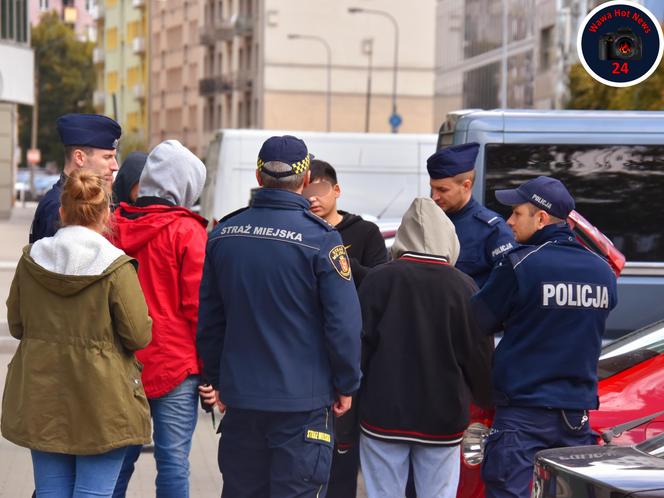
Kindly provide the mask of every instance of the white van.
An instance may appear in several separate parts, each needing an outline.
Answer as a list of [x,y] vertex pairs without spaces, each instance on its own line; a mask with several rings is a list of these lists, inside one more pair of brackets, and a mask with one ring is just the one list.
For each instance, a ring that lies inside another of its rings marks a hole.
[[350,212],[382,219],[401,218],[414,197],[429,196],[429,180],[426,168],[426,160],[436,149],[437,134],[332,133],[239,129],[222,129],[217,132],[209,147],[206,161],[207,177],[201,200],[201,214],[208,219],[219,219],[229,213],[247,205],[253,188],[257,187],[255,175],[257,156],[263,142],[271,136],[290,134],[304,140],[310,153],[319,159],[329,162],[336,169],[342,193],[339,203],[340,208]]

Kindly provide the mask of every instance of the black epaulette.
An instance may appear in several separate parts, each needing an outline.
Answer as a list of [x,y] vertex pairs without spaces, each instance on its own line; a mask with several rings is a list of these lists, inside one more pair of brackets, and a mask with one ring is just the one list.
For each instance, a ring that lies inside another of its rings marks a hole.
[[502,219],[499,214],[487,209],[483,209],[475,213],[474,212],[474,217],[490,226],[494,226],[499,223]]
[[224,222],[233,217],[243,212],[248,209],[249,209],[250,205],[245,207],[241,208],[234,211],[221,218],[218,223],[220,223]]
[[319,224],[327,229],[327,231],[331,231],[336,230],[336,228],[324,219],[309,211],[310,210],[305,210],[304,212],[306,216],[315,221]]

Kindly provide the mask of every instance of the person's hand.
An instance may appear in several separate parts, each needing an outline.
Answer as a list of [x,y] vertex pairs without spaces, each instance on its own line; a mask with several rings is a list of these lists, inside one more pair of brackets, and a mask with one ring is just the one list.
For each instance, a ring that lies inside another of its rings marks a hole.
[[337,417],[339,417],[346,413],[351,407],[352,401],[352,397],[339,394],[337,398],[332,407],[334,415]]
[[226,405],[221,401],[219,391],[214,391],[215,398],[217,407],[222,414],[225,413],[226,409]]
[[198,386],[199,394],[205,404],[213,406],[216,404],[216,393],[213,388],[211,384],[207,384]]

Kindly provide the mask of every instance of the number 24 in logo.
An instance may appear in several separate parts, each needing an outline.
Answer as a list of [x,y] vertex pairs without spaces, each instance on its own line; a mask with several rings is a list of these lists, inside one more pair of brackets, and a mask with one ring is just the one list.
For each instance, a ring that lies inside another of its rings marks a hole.
[[629,74],[629,69],[628,62],[623,62],[622,64],[618,62],[612,62],[612,74],[621,74],[619,73]]

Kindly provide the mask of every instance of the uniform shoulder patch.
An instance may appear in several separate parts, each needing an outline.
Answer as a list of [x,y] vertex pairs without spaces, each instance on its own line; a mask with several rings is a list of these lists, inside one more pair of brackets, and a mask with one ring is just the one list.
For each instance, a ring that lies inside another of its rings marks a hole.
[[474,217],[490,226],[493,226],[497,224],[502,220],[501,216],[494,212],[488,209],[484,208],[477,211],[474,215]]
[[248,206],[236,210],[230,213],[223,217],[219,220],[219,224],[243,212],[248,209],[249,209],[249,206]]
[[345,247],[342,245],[337,245],[330,250],[329,254],[329,258],[333,266],[339,275],[343,278],[349,281],[351,280],[351,272],[350,263]]
[[305,212],[304,210],[305,216],[306,216],[310,219],[316,222],[320,225],[324,227],[327,231],[331,231],[335,230],[335,227],[322,218],[307,210]]

